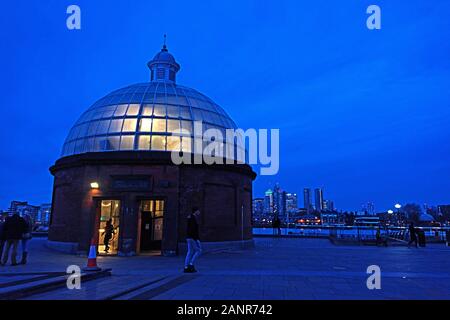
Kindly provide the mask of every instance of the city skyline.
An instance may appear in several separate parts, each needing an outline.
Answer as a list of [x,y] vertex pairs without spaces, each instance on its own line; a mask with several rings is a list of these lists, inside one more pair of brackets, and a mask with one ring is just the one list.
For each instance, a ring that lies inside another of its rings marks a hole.
[[[438,1],[430,3],[414,0],[409,6],[385,1],[378,2],[386,14],[381,31],[371,31],[366,28],[366,4],[341,2],[338,10],[321,10],[330,3],[301,4],[290,0],[281,4],[245,2],[237,13],[232,3],[212,3],[206,13],[201,4],[179,4],[176,13],[163,3],[149,4],[145,1],[135,1],[132,5],[120,3],[110,7],[106,2],[83,2],[83,26],[79,33],[65,29],[65,5],[43,6],[38,0],[20,4],[5,3],[3,23],[14,28],[15,32],[0,31],[9,49],[0,53],[5,64],[1,101],[5,124],[1,126],[3,166],[0,170],[0,208],[6,209],[10,201],[16,199],[37,203],[49,202],[52,194],[52,177],[48,169],[60,153],[66,134],[80,113],[102,96],[123,85],[149,79],[142,63],[159,48],[166,33],[169,47],[176,52],[185,73],[180,74],[179,82],[205,92],[227,110],[234,121],[244,128],[280,128],[280,174],[275,177],[257,177],[254,186],[254,195],[262,194],[273,181],[281,181],[287,190],[302,190],[296,186],[323,186],[340,208],[359,208],[362,203],[373,202],[379,210],[388,210],[396,203],[411,203],[439,205],[449,203],[450,165],[449,132],[445,125],[450,116],[449,103],[449,44],[441,39],[449,35],[448,2]],[[109,26],[109,36],[104,35],[104,25]]]

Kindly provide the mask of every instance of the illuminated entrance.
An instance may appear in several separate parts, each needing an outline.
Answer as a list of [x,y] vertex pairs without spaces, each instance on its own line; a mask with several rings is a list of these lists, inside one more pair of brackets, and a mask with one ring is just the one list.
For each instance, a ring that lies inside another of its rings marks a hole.
[[165,200],[145,200],[141,201],[140,210],[140,252],[161,252],[161,246],[163,238],[163,227],[165,204]]
[[102,200],[100,203],[100,217],[98,235],[98,253],[102,255],[117,255],[118,251],[120,218],[120,200]]

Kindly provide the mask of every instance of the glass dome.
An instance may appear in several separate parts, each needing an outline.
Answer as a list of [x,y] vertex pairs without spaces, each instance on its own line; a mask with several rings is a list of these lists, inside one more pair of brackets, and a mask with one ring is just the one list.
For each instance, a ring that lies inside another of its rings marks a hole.
[[219,129],[225,138],[225,129],[236,129],[236,125],[220,106],[204,95],[195,90],[166,81],[153,81],[148,83],[136,84],[114,91],[98,101],[83,114],[70,131],[63,148],[62,157],[91,152],[136,151],[177,151],[192,152],[193,146],[193,121],[203,121],[203,131],[212,128]]

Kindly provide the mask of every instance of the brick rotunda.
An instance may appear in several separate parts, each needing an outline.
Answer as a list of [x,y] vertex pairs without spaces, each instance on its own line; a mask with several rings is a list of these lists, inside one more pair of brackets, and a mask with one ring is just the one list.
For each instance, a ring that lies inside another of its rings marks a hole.
[[[171,159],[171,151],[181,151],[193,157],[193,121],[202,121],[204,130],[214,128],[223,132],[227,129],[235,129],[236,125],[221,107],[204,95],[193,89],[176,84],[176,74],[181,68],[165,46],[148,64],[151,72],[151,82],[131,85],[115,91],[100,99],[84,112],[70,131],[63,147],[62,156],[50,169],[54,179],[51,222],[48,245],[53,248],[68,252],[86,252],[92,240],[97,244],[99,254],[127,256],[139,254],[152,254],[175,255],[185,247],[186,215],[195,207],[200,207],[200,237],[206,247],[251,246],[253,242],[251,222],[252,202],[252,183],[256,175],[248,164],[191,164],[175,165]],[[108,221],[113,225],[114,232],[109,243],[109,251],[105,246],[105,228]]]

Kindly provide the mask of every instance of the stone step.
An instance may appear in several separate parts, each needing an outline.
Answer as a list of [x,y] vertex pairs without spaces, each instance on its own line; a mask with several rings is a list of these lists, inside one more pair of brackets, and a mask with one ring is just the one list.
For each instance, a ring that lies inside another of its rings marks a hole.
[[[12,285],[0,288],[0,300],[13,300],[22,299],[37,294],[39,294],[57,289],[66,287],[67,283],[68,275],[57,275],[47,278],[32,278],[27,281],[21,281],[15,284],[13,282]],[[111,275],[111,269],[104,269],[104,270],[93,272],[83,272],[81,275],[81,279],[82,283],[92,280],[97,279]]]

